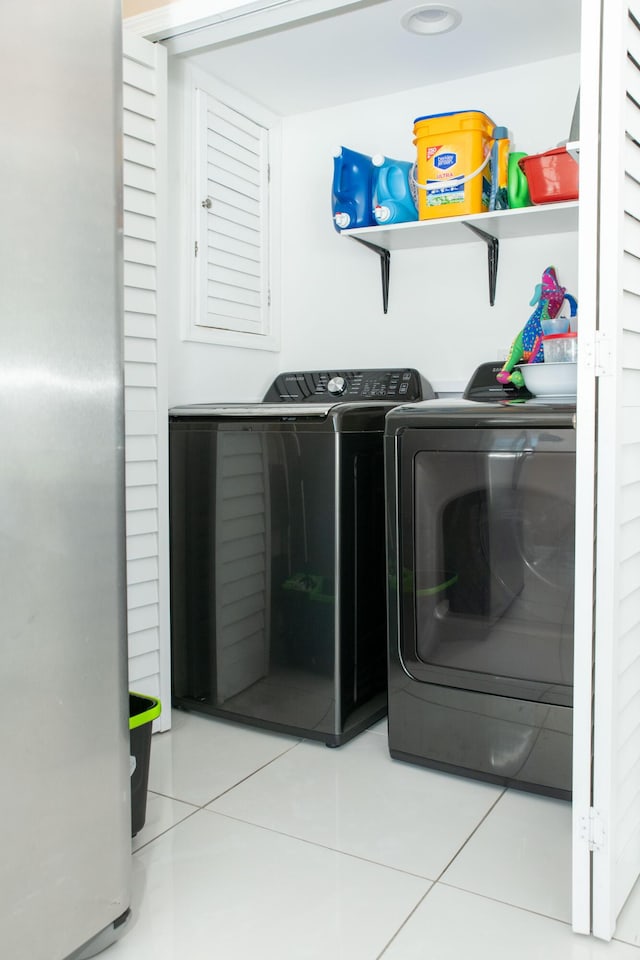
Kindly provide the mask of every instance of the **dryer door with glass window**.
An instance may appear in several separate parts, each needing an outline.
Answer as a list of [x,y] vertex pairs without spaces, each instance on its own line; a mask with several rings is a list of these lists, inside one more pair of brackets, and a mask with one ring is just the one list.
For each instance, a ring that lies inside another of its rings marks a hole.
[[399,651],[405,671],[417,680],[505,696],[568,705],[572,704],[575,474],[575,437],[573,429],[532,427],[512,429],[411,429],[404,431],[399,447],[400,623]]

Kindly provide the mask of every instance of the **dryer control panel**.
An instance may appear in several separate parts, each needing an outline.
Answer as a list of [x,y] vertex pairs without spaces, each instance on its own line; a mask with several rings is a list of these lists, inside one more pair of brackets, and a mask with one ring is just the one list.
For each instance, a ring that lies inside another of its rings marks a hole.
[[278,375],[264,397],[264,402],[273,403],[329,402],[334,401],[392,402],[401,403],[432,398],[434,394],[429,385],[414,368],[410,368],[338,370],[287,372]]

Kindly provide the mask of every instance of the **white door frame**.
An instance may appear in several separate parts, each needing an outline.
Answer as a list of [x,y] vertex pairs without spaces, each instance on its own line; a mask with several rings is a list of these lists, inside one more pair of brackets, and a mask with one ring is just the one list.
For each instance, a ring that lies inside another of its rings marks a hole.
[[598,277],[598,196],[593,186],[599,179],[600,27],[600,0],[584,0],[581,26],[580,201],[578,251],[579,255],[579,325],[578,388],[576,490],[576,576],[574,656],[572,856],[572,924],[575,932],[587,934],[591,933],[591,851],[590,832],[592,803],[591,768],[593,729],[593,639],[594,573],[596,417],[595,344],[597,319]]
[[[243,36],[345,8],[362,4],[362,0],[252,0],[175,0],[149,12],[126,18],[125,28],[149,40],[164,42],[169,54],[184,54]],[[390,0],[370,0],[370,2],[390,2]]]

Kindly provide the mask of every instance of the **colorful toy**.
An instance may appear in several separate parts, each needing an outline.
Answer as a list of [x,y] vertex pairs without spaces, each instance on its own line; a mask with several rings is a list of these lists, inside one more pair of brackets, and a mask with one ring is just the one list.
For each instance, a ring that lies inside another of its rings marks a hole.
[[543,273],[541,283],[537,285],[529,305],[536,307],[524,327],[518,334],[511,345],[508,357],[496,379],[503,384],[512,383],[517,387],[524,387],[524,379],[521,373],[515,366],[520,363],[537,363],[545,360],[542,342],[544,321],[555,318],[559,312],[565,298],[569,299],[575,304],[574,298],[567,295],[564,287],[560,286],[554,266],[548,266]]

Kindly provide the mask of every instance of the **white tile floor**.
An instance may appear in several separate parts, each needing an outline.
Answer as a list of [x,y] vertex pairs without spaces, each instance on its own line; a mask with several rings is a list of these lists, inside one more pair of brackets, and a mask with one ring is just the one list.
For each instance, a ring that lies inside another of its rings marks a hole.
[[146,825],[134,841],[133,918],[125,937],[102,955],[108,960],[365,960],[567,960],[640,960],[640,885],[630,896],[611,944],[572,934],[570,926],[570,804],[447,775],[391,760],[388,754],[384,722],[338,749],[196,715],[174,712],[172,732],[153,737]]

